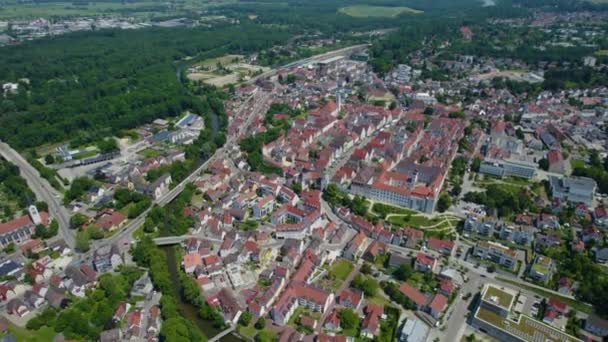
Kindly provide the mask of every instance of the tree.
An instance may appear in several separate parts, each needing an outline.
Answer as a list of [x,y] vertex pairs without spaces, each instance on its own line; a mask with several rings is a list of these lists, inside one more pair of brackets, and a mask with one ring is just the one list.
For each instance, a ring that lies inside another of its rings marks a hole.
[[396,269],[394,274],[395,278],[401,281],[406,281],[410,278],[413,273],[413,270],[411,266],[407,264],[402,264]]
[[539,167],[543,170],[547,171],[549,168],[549,162],[547,158],[543,158],[538,161],[538,163]]
[[342,328],[346,330],[355,329],[359,327],[360,321],[358,315],[351,309],[342,309],[339,313],[338,315],[340,319],[340,323]]
[[45,156],[45,163],[48,165],[53,164],[55,163],[55,159],[53,155],[51,154],[49,154]]
[[79,213],[75,213],[70,219],[70,228],[74,229],[82,227],[88,220],[89,218],[83,214]]
[[259,332],[255,339],[256,341],[261,342],[272,342],[275,340],[275,336],[271,331],[265,330],[263,330]]
[[452,204],[452,199],[448,194],[444,193],[442,193],[439,198],[438,202],[437,203],[437,210],[440,212],[445,212]]
[[266,325],[266,321],[264,317],[260,317],[255,324],[254,327],[258,330],[264,329]]
[[353,287],[360,290],[364,292],[367,297],[372,297],[376,295],[379,286],[377,281],[375,279],[361,275],[359,275],[353,280],[352,285]]
[[89,234],[84,230],[82,230],[77,233],[76,238],[76,249],[81,252],[87,252],[90,248]]
[[239,318],[239,324],[243,326],[247,326],[250,324],[252,317],[252,316],[251,312],[247,311],[244,311]]

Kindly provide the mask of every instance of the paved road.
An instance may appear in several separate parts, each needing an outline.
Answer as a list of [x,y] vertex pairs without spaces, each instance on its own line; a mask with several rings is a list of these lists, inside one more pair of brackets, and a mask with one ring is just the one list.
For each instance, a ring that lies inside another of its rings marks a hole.
[[16,151],[4,142],[0,142],[0,154],[7,160],[19,167],[21,175],[27,182],[30,189],[35,193],[39,200],[46,202],[51,216],[58,221],[59,227],[59,234],[71,249],[75,246],[75,236],[74,231],[70,230],[69,225],[69,216],[66,210],[60,202],[61,194],[49,184],[47,180],[41,177],[38,171],[32,166]]

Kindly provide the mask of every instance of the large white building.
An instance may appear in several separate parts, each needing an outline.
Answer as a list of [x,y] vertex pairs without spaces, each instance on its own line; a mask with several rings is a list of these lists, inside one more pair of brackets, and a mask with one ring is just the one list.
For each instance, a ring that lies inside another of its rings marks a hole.
[[534,163],[510,159],[501,160],[489,158],[487,158],[481,163],[479,172],[483,174],[487,174],[499,177],[511,176],[531,179],[536,175],[537,167]]
[[558,198],[565,202],[567,201],[575,203],[583,203],[589,206],[593,205],[594,194],[597,188],[597,184],[593,179],[584,177],[562,177],[550,176],[550,185],[553,198]]

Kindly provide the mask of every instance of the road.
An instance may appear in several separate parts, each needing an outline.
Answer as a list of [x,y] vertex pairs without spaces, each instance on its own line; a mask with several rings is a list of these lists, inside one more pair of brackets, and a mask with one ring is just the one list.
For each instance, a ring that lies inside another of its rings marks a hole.
[[69,216],[66,210],[60,202],[61,194],[49,184],[47,180],[41,177],[38,171],[32,166],[16,151],[4,142],[0,142],[0,154],[7,160],[19,167],[21,175],[26,181],[29,187],[36,195],[39,200],[47,203],[50,215],[57,220],[59,227],[59,234],[70,248],[74,249],[75,243],[75,234],[69,227]]

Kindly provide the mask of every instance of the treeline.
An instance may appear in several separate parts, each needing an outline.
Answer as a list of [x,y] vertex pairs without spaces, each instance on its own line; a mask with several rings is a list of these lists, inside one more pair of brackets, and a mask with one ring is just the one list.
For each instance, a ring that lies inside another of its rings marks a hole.
[[189,204],[197,188],[190,182],[177,197],[177,198],[165,207],[156,206],[152,208],[147,216],[143,226],[144,232],[149,233],[159,232],[161,235],[170,236],[183,235],[187,233],[189,229],[195,225],[195,221],[190,217],[185,216],[183,211],[187,204]]
[[208,305],[205,299],[200,293],[200,289],[194,280],[186,275],[182,271],[178,271],[181,289],[176,289],[172,281],[172,276],[168,267],[166,254],[156,246],[151,238],[145,236],[132,250],[133,259],[138,266],[148,268],[155,288],[161,292],[162,296],[160,304],[163,323],[160,334],[164,341],[206,341],[207,339],[192,322],[188,320],[179,313],[177,296],[181,296],[184,301],[198,308],[200,318],[213,321],[215,326],[219,328],[224,327],[225,324],[222,317],[215,309]]
[[19,168],[15,165],[3,159],[0,159],[0,191],[5,197],[6,202],[3,206],[4,214],[5,217],[10,218],[15,214],[8,202],[12,202],[16,203],[18,209],[23,210],[29,205],[34,203],[36,200],[36,196],[29,188],[25,180],[21,177]]
[[204,115],[206,109],[216,107],[216,103],[197,96],[181,84],[173,63],[186,57],[211,52],[247,53],[260,50],[285,41],[289,37],[285,30],[264,28],[258,25],[242,25],[202,29],[173,28],[169,29],[154,28],[139,30],[109,30],[71,34],[8,47],[0,48],[0,80],[14,82],[21,80],[19,93],[0,100],[0,138],[19,148],[32,147],[47,143],[76,139],[82,142],[91,141],[149,122],[159,117],[176,116],[189,109]]

